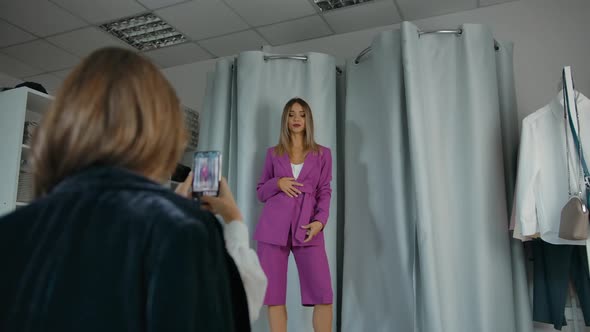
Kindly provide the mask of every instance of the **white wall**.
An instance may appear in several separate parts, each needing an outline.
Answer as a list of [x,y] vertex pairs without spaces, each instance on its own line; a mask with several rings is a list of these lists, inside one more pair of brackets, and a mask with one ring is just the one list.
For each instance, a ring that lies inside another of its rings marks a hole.
[[[590,0],[521,0],[519,1],[443,16],[421,20],[414,22],[423,30],[429,30],[445,28],[455,28],[464,23],[478,23],[490,25],[497,39],[515,42],[515,74],[519,113],[521,118],[546,104],[556,95],[561,69],[564,65],[572,65],[578,90],[590,97]],[[311,40],[272,48],[272,52],[282,54],[301,53],[310,51],[327,53],[336,56],[340,64],[347,58],[352,58],[371,43],[374,36],[380,31],[398,28],[398,24],[383,27]],[[201,62],[165,69],[166,76],[170,79],[176,88],[184,104],[201,112],[205,87],[206,73],[214,69],[215,59]]]

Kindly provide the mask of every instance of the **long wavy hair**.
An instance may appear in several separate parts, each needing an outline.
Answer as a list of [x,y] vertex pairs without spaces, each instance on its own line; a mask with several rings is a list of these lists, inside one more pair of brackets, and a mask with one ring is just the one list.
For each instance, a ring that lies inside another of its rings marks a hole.
[[302,107],[305,113],[304,149],[307,152],[311,152],[318,153],[320,149],[318,144],[315,142],[314,133],[314,123],[311,109],[308,103],[300,98],[296,97],[291,99],[285,104],[282,115],[280,136],[278,145],[275,148],[275,153],[280,156],[284,155],[286,153],[290,153],[292,144],[291,135],[288,124],[289,118],[289,113],[293,105],[298,104]]

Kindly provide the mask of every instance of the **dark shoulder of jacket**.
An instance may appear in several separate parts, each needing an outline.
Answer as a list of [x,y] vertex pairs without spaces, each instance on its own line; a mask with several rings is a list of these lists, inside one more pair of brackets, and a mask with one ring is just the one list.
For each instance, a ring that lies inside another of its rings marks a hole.
[[187,223],[201,222],[210,227],[223,236],[223,229],[216,217],[211,213],[201,209],[196,201],[190,200],[180,196],[173,192],[166,192],[161,194],[165,199],[169,200],[178,210],[182,215],[184,217],[177,220],[172,220],[173,222],[182,224]]

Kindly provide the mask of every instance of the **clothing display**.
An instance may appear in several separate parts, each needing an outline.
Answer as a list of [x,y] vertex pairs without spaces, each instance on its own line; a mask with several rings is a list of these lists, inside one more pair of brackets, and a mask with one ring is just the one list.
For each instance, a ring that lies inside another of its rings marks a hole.
[[556,245],[537,239],[532,242],[533,253],[534,273],[533,320],[553,324],[556,329],[560,330],[565,323],[564,313],[569,281],[573,282],[584,316],[586,326],[590,326],[590,277],[585,247],[573,245]]
[[293,176],[288,155],[278,156],[274,153],[274,148],[268,148],[262,176],[257,186],[257,192],[259,200],[265,203],[253,238],[257,241],[286,247],[291,234],[293,246],[324,245],[324,235],[322,231],[311,240],[305,244],[306,230],[301,227],[318,220],[325,226],[328,220],[331,195],[332,163],[331,152],[329,148],[321,147],[319,152],[309,152],[297,180],[304,185],[296,188],[303,193],[295,198],[289,197],[281,191],[277,184],[280,178]]
[[[571,176],[568,184],[564,130],[565,119],[563,113],[563,91],[549,104],[523,119],[516,190],[515,217],[516,221],[514,235],[517,238],[525,239],[533,237],[537,234],[545,241],[554,244],[585,245],[585,240],[567,240],[559,238],[560,217],[562,209],[569,199],[568,191],[569,187],[577,188],[579,177]],[[584,146],[590,147],[590,100],[577,91],[575,97],[578,107],[582,132],[580,136]],[[570,149],[569,160],[572,175],[581,172],[576,149]],[[590,156],[587,150],[582,152],[587,160]],[[570,145],[575,146],[570,135]]]
[[268,277],[269,282],[264,302],[265,305],[286,305],[288,257],[292,250],[296,263],[300,281],[301,302],[303,306],[312,306],[318,304],[332,304],[333,300],[333,293],[331,285],[331,277],[326,252],[324,246],[301,246],[293,247],[289,235],[287,246],[282,246],[260,242],[258,244],[258,254],[264,271]]
[[526,241],[532,240],[533,272],[533,321],[550,323],[559,331],[566,323],[565,310],[570,282],[575,290],[584,316],[586,326],[590,326],[590,273],[588,267],[587,240],[582,240],[586,237],[588,220],[584,164],[589,155],[586,147],[590,147],[590,100],[574,89],[571,67],[564,67],[562,74],[562,91],[547,105],[523,119],[516,186],[515,201],[511,221],[514,237]]

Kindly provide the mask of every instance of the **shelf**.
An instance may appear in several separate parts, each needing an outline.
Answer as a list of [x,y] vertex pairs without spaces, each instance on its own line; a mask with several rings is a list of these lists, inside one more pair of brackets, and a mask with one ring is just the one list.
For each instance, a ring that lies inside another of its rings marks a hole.
[[27,89],[27,108],[28,110],[36,113],[43,114],[47,111],[50,105],[53,100],[53,97],[38,91],[30,89]]
[[24,202],[16,202],[16,206],[25,206],[29,204],[30,203]]
[[22,144],[22,148],[24,149],[28,149],[27,150],[31,149],[30,145],[26,144]]

